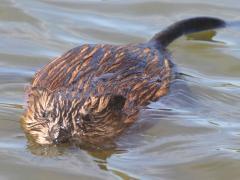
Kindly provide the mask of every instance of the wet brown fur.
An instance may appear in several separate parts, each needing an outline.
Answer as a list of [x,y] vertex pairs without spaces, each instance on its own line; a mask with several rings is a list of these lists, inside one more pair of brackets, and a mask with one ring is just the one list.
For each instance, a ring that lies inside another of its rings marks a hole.
[[[219,19],[199,18],[180,22],[161,33],[157,34],[155,38],[149,42],[144,44],[134,44],[119,46],[102,44],[93,45],[87,44],[72,49],[60,57],[55,59],[35,74],[34,78],[28,91],[28,106],[23,119],[23,127],[26,133],[30,135],[38,144],[46,144],[59,143],[74,140],[93,143],[102,143],[107,140],[110,140],[117,136],[137,119],[140,109],[153,101],[157,101],[162,96],[167,94],[173,72],[173,66],[168,53],[165,48],[161,44],[167,45],[178,36],[184,34],[183,28],[191,28],[191,23],[200,30],[199,25],[195,22],[201,22],[204,28],[204,21],[208,22],[205,29],[217,26]],[[179,29],[179,33],[176,36],[177,31],[174,29]],[[167,36],[171,37],[168,42]],[[213,20],[214,25],[210,24]]]
[[[138,112],[142,106],[145,106],[151,102],[157,100],[168,92],[168,88],[171,77],[171,68],[168,54],[161,51],[152,45],[144,45],[138,45],[115,46],[111,45],[83,45],[69,51],[62,56],[52,61],[36,74],[29,89],[29,107],[25,115],[24,127],[25,131],[31,134],[32,128],[26,124],[31,124],[32,115],[39,107],[31,108],[36,102],[42,99],[43,102],[48,101],[42,97],[51,98],[49,94],[57,94],[60,102],[64,98],[71,100],[71,106],[75,107],[77,112],[71,123],[72,137],[78,138],[95,143],[107,139],[112,138],[120,134],[123,130],[137,119]],[[96,116],[94,117],[88,117],[90,121],[77,122],[78,116],[83,116],[85,111],[89,111],[90,108],[92,112],[86,112],[88,116]],[[94,121],[100,115],[104,116],[98,123]],[[110,109],[108,114],[105,116],[103,111],[107,111],[106,108]],[[38,127],[43,129],[49,127]],[[38,141],[40,144],[45,142]],[[45,93],[38,91],[46,91]],[[112,105],[110,102],[112,98]],[[76,102],[74,103],[73,98]]]

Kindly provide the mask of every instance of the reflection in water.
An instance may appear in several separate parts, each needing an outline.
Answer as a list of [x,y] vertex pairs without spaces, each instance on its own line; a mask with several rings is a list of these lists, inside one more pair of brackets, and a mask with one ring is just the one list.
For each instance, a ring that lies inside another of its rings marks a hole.
[[217,32],[213,30],[211,31],[207,31],[198,33],[194,33],[189,35],[187,35],[187,39],[190,40],[197,40],[204,41],[213,42],[220,43],[220,41],[217,41],[213,39],[214,37],[215,35],[216,37]]
[[49,157],[57,157],[63,155],[64,153],[65,148],[69,147],[67,146],[62,145],[60,146],[55,146],[51,145],[53,146],[45,145],[43,146],[35,143],[29,139],[28,138],[27,150],[28,150],[33,154],[38,156]]
[[97,164],[100,169],[106,171],[106,172],[110,172],[114,175],[123,179],[138,179],[125,173],[119,170],[108,167],[108,163],[107,161],[112,155],[116,155],[121,154],[126,152],[126,150],[117,148],[117,146],[113,147],[113,145],[106,147],[101,147],[101,149],[97,148],[92,148],[94,147],[85,144],[85,145],[68,144],[54,145],[41,145],[37,144],[30,139],[31,138],[27,136],[28,140],[27,145],[27,150],[31,152],[34,155],[46,158],[55,158],[59,157],[64,156],[69,153],[69,149],[71,149],[71,153],[78,152],[79,150],[84,151],[85,151],[92,157],[93,161]]
[[84,150],[93,156],[99,159],[104,160],[105,160],[113,154],[116,153],[125,152],[120,150],[119,151],[114,143],[108,144],[110,143],[103,145],[105,146],[98,147],[94,147],[94,145],[90,144],[80,144],[72,142],[73,143],[68,143],[56,145],[42,145],[38,144],[27,134],[25,134],[27,138],[27,149],[33,154],[38,156],[49,157],[55,157],[63,155],[65,151],[69,149],[69,148],[74,149],[79,149]]

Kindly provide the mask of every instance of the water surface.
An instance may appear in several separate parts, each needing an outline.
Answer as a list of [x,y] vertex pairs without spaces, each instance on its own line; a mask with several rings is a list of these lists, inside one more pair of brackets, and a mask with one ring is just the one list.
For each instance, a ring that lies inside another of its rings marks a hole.
[[[72,0],[2,0],[0,6],[0,151],[0,179],[66,179],[70,180],[75,179],[179,179],[186,180],[197,179],[238,180],[240,175],[240,121],[240,34],[239,29],[228,29],[192,36],[180,38],[169,47],[175,63],[178,67],[180,79],[174,84],[170,94],[141,112],[141,118],[116,142],[117,146],[106,150],[85,150],[78,147],[43,147],[29,143],[21,129],[19,121],[25,105],[25,88],[30,82],[35,72],[56,57],[69,49],[84,43],[106,43],[119,44],[143,42],[151,38],[153,34],[170,24],[178,20],[199,15],[210,15],[229,20],[240,20],[240,6],[238,0],[200,0],[134,0],[130,1],[106,0],[76,1]],[[191,93],[180,86],[183,82],[187,83]]]

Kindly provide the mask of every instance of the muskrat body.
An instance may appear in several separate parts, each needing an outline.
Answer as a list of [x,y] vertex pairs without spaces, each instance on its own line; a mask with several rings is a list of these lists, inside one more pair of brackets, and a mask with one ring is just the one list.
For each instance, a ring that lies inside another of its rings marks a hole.
[[107,140],[110,140],[117,136],[137,119],[139,110],[151,102],[159,100],[161,96],[166,95],[174,74],[173,67],[169,54],[166,48],[168,44],[178,37],[184,34],[225,26],[224,21],[214,18],[200,17],[181,21],[174,24],[163,31],[155,35],[149,42],[141,44],[134,44],[118,46],[112,45],[102,44],[92,45],[88,44],[77,47],[69,51],[60,57],[54,60],[38,72],[36,74],[28,91],[28,106],[23,119],[23,127],[26,133],[30,135],[38,144],[50,144],[61,143],[73,140],[88,142],[95,144],[102,143]]

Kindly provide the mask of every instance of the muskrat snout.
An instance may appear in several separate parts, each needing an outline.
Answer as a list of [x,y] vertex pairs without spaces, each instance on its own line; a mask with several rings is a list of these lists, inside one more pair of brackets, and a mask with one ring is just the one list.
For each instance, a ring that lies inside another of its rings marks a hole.
[[60,128],[58,124],[56,125],[55,125],[49,130],[49,134],[50,140],[54,143],[52,144],[57,144],[66,142],[69,138],[70,137],[70,133],[66,130],[68,129],[62,126]]

